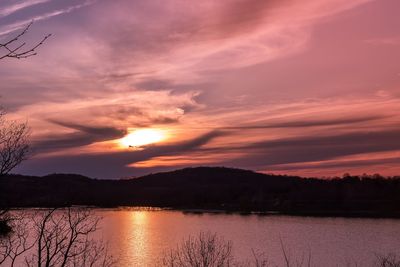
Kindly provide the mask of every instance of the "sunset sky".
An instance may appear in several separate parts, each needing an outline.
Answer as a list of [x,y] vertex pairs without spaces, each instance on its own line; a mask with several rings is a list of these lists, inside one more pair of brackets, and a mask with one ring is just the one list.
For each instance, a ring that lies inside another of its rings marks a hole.
[[195,1],[181,0],[72,0],[68,1],[46,0],[1,0],[0,5],[0,42],[14,36],[33,20],[33,25],[23,41],[33,45],[47,34],[53,34],[38,50],[38,55],[25,59],[0,59],[0,104],[8,110],[8,118],[28,122],[31,129],[32,157],[13,172],[40,176],[50,173],[77,173],[99,178],[121,178],[192,166],[223,166],[249,169],[268,173],[291,174],[307,176],[331,176],[346,173],[400,175],[400,0],[212,0]]

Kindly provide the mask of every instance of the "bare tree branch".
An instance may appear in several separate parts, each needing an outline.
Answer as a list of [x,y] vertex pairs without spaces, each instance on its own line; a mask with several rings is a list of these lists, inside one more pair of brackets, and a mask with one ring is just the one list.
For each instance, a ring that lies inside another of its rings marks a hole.
[[0,239],[0,266],[26,266],[47,267],[54,266],[61,267],[84,266],[92,266],[107,267],[114,266],[116,262],[113,257],[109,254],[106,244],[101,240],[95,238],[94,234],[98,228],[97,226],[100,218],[94,215],[92,211],[85,209],[76,209],[68,208],[66,209],[54,209],[36,212],[29,215],[26,213],[18,215],[12,214],[13,219],[12,224],[13,232],[6,236]]
[[108,253],[107,248],[101,240],[94,240],[92,236],[98,229],[99,218],[94,215],[92,211],[84,209],[74,209],[68,208],[64,210],[58,210],[54,209],[46,212],[40,216],[35,216],[35,228],[37,232],[37,238],[36,253],[25,259],[27,266],[36,266],[41,267],[58,266],[62,267],[77,266],[98,266],[105,267],[114,265],[115,261]]
[[21,214],[15,215],[9,218],[13,231],[9,234],[1,238],[0,239],[0,265],[6,262],[10,267],[16,266],[16,260],[22,255],[31,249],[32,249],[35,244],[35,240],[29,239],[29,230],[26,226],[27,218],[25,213]]
[[19,59],[26,58],[37,55],[36,49],[42,45],[51,35],[52,34],[48,34],[43,37],[39,42],[28,48],[24,48],[26,47],[26,43],[24,42],[19,42],[21,37],[25,35],[29,30],[33,23],[33,21],[31,21],[22,31],[14,37],[13,36],[10,40],[3,42],[5,43],[0,43],[0,49],[4,50],[5,52],[1,55],[0,53],[0,60],[6,58],[14,58]]

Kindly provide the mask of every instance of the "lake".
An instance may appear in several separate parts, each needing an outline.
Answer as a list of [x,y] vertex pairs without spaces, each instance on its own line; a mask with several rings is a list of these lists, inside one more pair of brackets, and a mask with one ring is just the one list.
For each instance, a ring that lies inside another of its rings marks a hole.
[[215,233],[227,240],[232,241],[235,259],[252,259],[252,249],[259,253],[263,252],[273,266],[283,266],[284,260],[282,249],[282,243],[289,258],[294,262],[302,259],[306,262],[310,254],[312,266],[345,266],[349,264],[353,266],[373,266],[377,254],[397,253],[400,246],[400,220],[392,219],[325,218],[284,216],[275,215],[271,216],[228,214],[220,213],[213,214],[209,213],[195,214],[169,210],[122,209],[120,210],[96,210],[97,215],[102,215],[101,230],[96,233],[109,243],[110,250],[119,259],[118,266],[154,266],[163,253],[190,235],[197,235],[200,231]]

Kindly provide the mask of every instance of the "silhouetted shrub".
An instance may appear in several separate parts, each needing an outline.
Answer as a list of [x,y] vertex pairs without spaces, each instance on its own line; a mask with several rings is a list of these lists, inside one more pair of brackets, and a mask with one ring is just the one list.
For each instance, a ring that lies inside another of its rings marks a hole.
[[220,238],[215,234],[201,232],[197,237],[190,236],[180,244],[178,245],[176,249],[172,249],[164,255],[162,262],[163,266],[172,267],[216,267],[231,266],[233,257],[232,256],[232,247],[231,243]]

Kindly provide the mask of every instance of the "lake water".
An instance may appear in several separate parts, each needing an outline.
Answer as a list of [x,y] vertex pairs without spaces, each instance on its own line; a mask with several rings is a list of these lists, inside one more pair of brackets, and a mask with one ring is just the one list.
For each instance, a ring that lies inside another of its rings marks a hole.
[[310,253],[312,266],[356,266],[372,266],[376,259],[376,254],[399,253],[400,243],[400,220],[390,219],[321,218],[309,217],[243,215],[227,214],[189,214],[178,211],[162,210],[155,211],[149,210],[125,209],[127,210],[99,210],[95,212],[103,217],[98,235],[102,235],[103,239],[108,241],[112,253],[119,259],[118,266],[154,266],[163,253],[170,248],[175,246],[190,235],[197,235],[200,231],[215,233],[227,240],[232,241],[235,258],[240,259],[252,259],[252,248],[267,257],[273,266],[283,266],[284,261],[281,243],[283,245],[288,256],[293,262],[308,258]]

